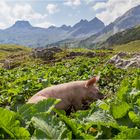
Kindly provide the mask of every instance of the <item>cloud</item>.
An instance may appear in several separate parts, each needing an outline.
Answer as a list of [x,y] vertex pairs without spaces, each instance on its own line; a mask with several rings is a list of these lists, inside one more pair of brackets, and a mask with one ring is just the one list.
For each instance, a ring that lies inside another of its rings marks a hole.
[[[23,4],[20,3],[12,5],[9,4],[3,0],[1,0],[0,3],[0,20],[1,18],[0,25],[0,29],[2,29],[6,28],[10,26],[16,22],[18,20],[27,20],[32,23],[34,23],[33,25],[35,26],[41,24],[39,25],[43,25],[45,23],[43,22],[47,20],[47,14],[42,14],[35,11],[30,4],[24,3],[25,4],[21,3]],[[46,26],[44,27],[47,27],[52,24],[49,21],[47,25],[47,23],[45,24]]]
[[47,28],[51,26],[55,26],[56,25],[50,22],[43,22],[41,23],[36,24],[36,28],[37,27]]
[[95,6],[93,6],[93,8],[95,11],[99,9],[103,9],[106,8],[106,3],[104,2],[100,3],[95,4]]
[[41,14],[36,12],[32,9],[31,5],[27,4],[21,4],[23,5],[16,4],[11,10],[12,13],[14,18],[16,19],[23,20],[21,19],[26,20],[37,20],[35,21],[44,19],[48,16],[46,15],[41,15]]
[[5,23],[0,22],[0,28],[3,29],[6,27]]
[[83,1],[87,3],[85,4],[92,4],[93,3],[94,4],[98,2],[106,2],[108,0],[85,0]]
[[109,0],[106,2],[97,2],[93,7],[93,9],[96,13],[97,11],[96,17],[100,18],[101,20],[105,22],[105,24],[109,24],[109,23],[114,21],[117,18],[122,15],[127,11],[133,7],[139,5],[140,5],[140,0]]
[[66,0],[64,3],[64,5],[71,6],[79,6],[81,4],[81,0]]
[[55,4],[48,4],[46,8],[49,13],[52,14],[53,14],[59,11],[58,6]]

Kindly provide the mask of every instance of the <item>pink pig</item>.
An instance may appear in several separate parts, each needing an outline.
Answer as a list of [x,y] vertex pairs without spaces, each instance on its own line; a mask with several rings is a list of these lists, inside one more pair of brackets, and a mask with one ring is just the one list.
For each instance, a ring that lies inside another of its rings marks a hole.
[[61,102],[56,105],[57,110],[58,109],[61,109],[67,111],[72,106],[75,111],[78,110],[82,109],[83,102],[92,101],[99,99],[103,99],[104,97],[103,95],[99,93],[99,91],[98,87],[96,87],[95,83],[99,80],[99,76],[96,76],[89,80],[83,81],[77,81],[61,84],[46,88],[40,91],[34,95],[29,99],[27,103],[33,103],[33,104],[45,99],[52,98],[61,99]]

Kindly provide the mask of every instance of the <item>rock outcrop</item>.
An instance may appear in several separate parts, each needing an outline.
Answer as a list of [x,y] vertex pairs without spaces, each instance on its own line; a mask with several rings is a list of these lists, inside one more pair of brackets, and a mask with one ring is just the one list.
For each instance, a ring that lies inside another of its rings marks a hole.
[[[56,57],[55,59],[55,54],[58,53],[63,52],[63,50],[57,47],[53,47],[51,48],[37,48],[33,50],[31,56],[35,58],[40,58],[45,61],[50,62],[48,61],[52,62],[50,61],[55,61]],[[62,58],[60,59],[72,59],[78,56],[83,56],[90,57],[90,58],[94,57],[98,55],[99,56],[105,55],[104,53],[100,54],[96,54],[95,52],[88,51],[90,52],[78,52],[70,51],[72,52],[67,52],[66,56],[65,56]],[[58,61],[57,59],[56,61]]]
[[[116,67],[126,69],[130,67],[136,68],[140,68],[140,53],[134,54],[133,53],[132,57],[128,58],[126,57],[130,55],[129,54],[121,52],[122,53],[117,54],[110,59],[109,62],[110,63],[115,64]],[[127,58],[124,58],[125,57]]]
[[33,50],[31,56],[35,58],[40,58],[44,60],[48,60],[46,61],[51,60],[56,59],[54,58],[54,54],[55,54],[62,51],[63,50],[57,47],[53,47],[51,48],[37,48]]

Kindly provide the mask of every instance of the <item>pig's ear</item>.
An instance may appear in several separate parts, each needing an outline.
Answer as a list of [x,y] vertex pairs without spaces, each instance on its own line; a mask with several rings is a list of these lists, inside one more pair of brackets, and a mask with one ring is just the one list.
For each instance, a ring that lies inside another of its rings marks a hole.
[[100,77],[101,76],[98,76],[94,77],[87,81],[87,83],[85,85],[86,89],[87,88],[93,85],[97,82],[99,81]]

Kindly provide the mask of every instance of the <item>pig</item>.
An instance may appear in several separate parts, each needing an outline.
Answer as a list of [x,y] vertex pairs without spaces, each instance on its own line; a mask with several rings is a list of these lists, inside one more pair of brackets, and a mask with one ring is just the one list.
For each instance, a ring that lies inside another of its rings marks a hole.
[[89,101],[91,102],[98,99],[103,99],[104,97],[103,95],[99,93],[99,89],[96,85],[96,83],[99,79],[99,75],[88,80],[82,81],[75,81],[67,83],[57,85],[46,88],[40,91],[34,95],[29,99],[27,103],[34,104],[39,102],[40,101],[50,98],[61,99],[61,100],[62,101],[55,106],[58,110],[59,109],[67,111],[69,108],[73,107],[74,111],[81,110],[82,108],[83,103]]

